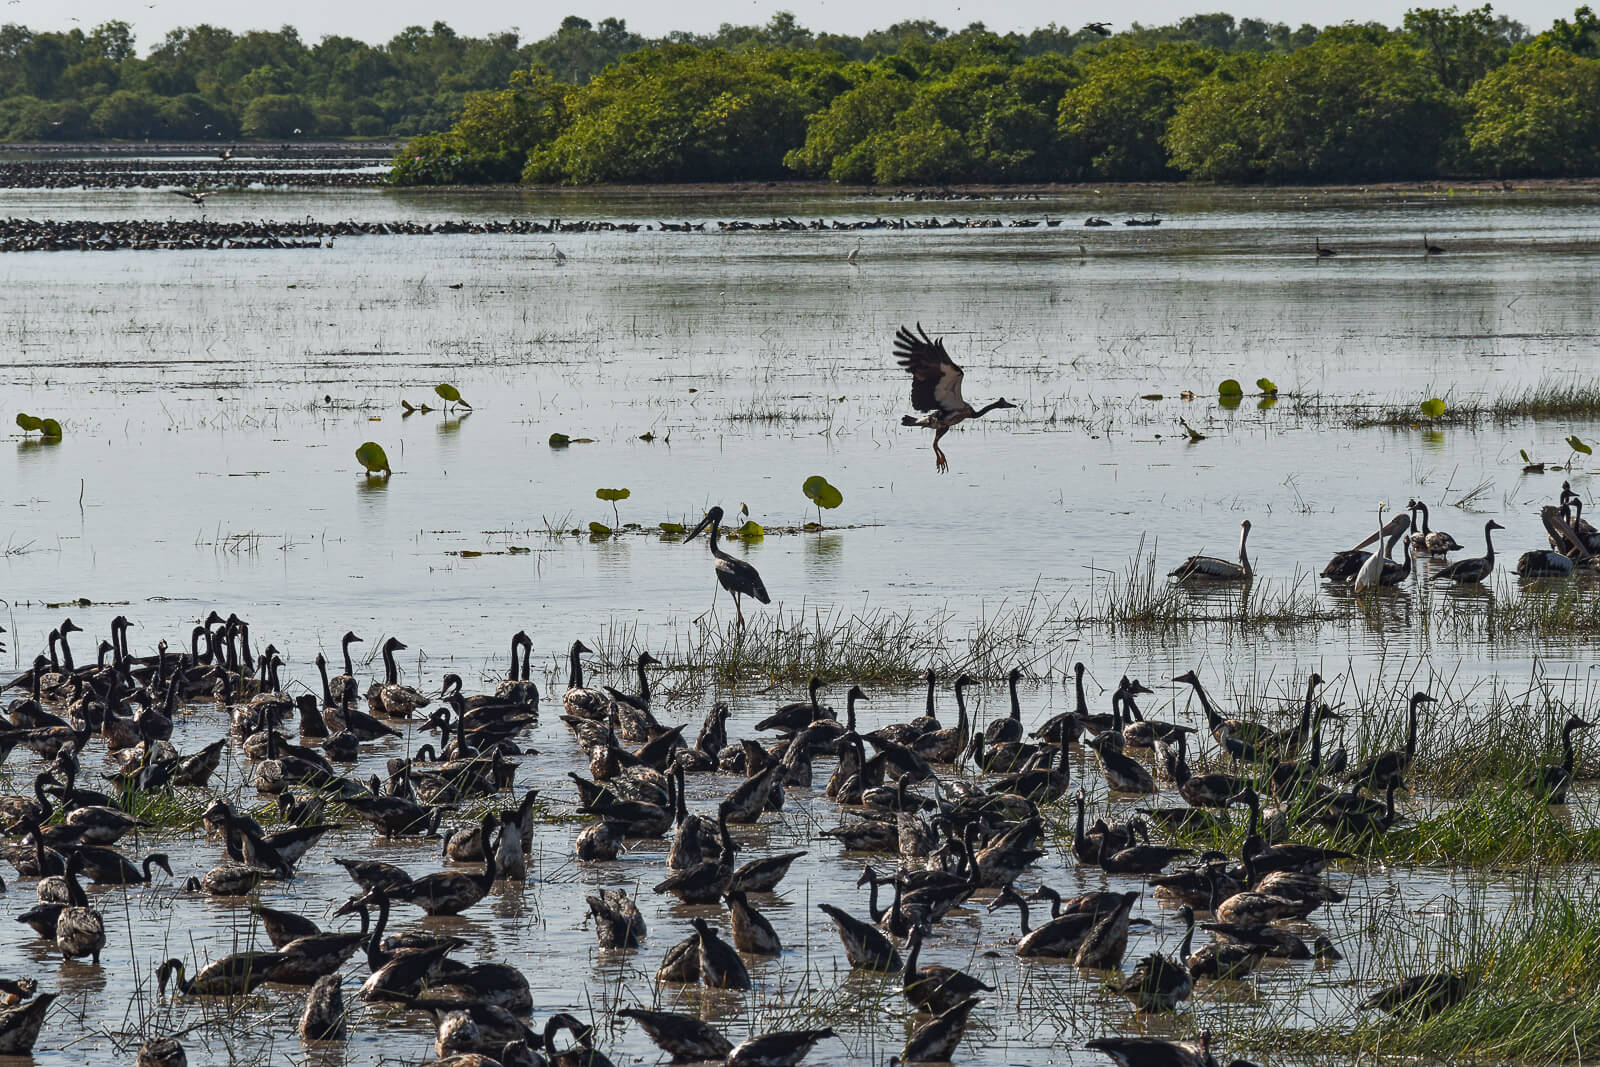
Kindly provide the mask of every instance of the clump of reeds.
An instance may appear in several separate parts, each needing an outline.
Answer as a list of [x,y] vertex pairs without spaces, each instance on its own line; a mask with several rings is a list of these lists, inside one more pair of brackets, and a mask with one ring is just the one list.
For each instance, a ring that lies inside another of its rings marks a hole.
[[[1431,909],[1419,914],[1394,907],[1375,917],[1371,927],[1374,942],[1345,1005],[1347,1022],[1324,1018],[1307,1027],[1273,1020],[1238,1026],[1230,1035],[1230,1048],[1273,1051],[1280,1055],[1378,1055],[1450,1062],[1550,1064],[1584,1062],[1600,1044],[1600,903],[1586,887],[1549,889],[1534,881],[1516,891],[1504,907],[1478,894],[1458,908]],[[1446,971],[1466,977],[1470,987],[1463,1001],[1428,1018],[1404,1011],[1390,1016],[1359,1009],[1359,1002],[1373,990],[1411,974]]]
[[1146,548],[1143,536],[1125,568],[1119,571],[1095,571],[1087,598],[1077,601],[1069,611],[1078,626],[1149,630],[1215,625],[1256,629],[1288,629],[1320,625],[1340,617],[1320,604],[1307,575],[1299,573],[1286,582],[1260,578],[1247,583],[1201,583],[1190,586],[1174,583],[1157,564],[1155,545]]

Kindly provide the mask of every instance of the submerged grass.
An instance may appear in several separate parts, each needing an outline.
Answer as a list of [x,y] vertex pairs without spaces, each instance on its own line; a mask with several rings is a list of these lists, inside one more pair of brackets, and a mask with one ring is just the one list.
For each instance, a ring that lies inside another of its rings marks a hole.
[[[1360,863],[1431,867],[1536,868],[1600,861],[1600,826],[1575,824],[1564,809],[1547,805],[1519,786],[1483,785],[1459,800],[1429,805],[1400,793],[1396,807],[1403,821],[1386,833],[1356,836],[1331,832],[1303,818],[1302,806],[1289,803],[1290,838],[1296,842],[1336,848],[1353,854]],[[1172,842],[1201,851],[1214,849],[1238,856],[1247,832],[1247,819],[1242,808],[1232,810],[1228,824],[1210,832],[1175,832],[1169,835]]]
[[[743,628],[711,611],[691,621],[687,631],[677,630],[668,645],[651,649],[676,668],[663,685],[675,700],[710,686],[731,688],[748,685],[803,685],[813,676],[829,684],[849,680],[862,684],[899,685],[915,683],[930,668],[951,679],[963,672],[981,680],[999,680],[1020,663],[1037,674],[1067,668],[1076,645],[1076,626],[1065,618],[1061,604],[1037,592],[1025,598],[982,607],[974,620],[962,625],[952,609],[921,612],[864,606],[855,610],[838,607],[801,607],[793,611],[750,613]],[[598,657],[613,665],[628,663],[641,645],[639,631],[630,624],[615,624],[592,644]]]
[[[1573,1063],[1589,1059],[1600,1044],[1600,905],[1591,886],[1549,889],[1533,881],[1520,888],[1503,912],[1493,915],[1482,898],[1417,915],[1395,906],[1374,917],[1370,973],[1361,975],[1346,1007],[1353,1013],[1352,1025],[1268,1023],[1237,1028],[1230,1033],[1230,1048],[1290,1055],[1374,1055],[1417,1058],[1436,1062]],[[1359,1000],[1373,989],[1409,974],[1446,970],[1469,978],[1472,987],[1462,1002],[1427,1019],[1406,1012],[1388,1016],[1358,1010]]]
[[[1600,418],[1600,386],[1578,378],[1547,378],[1530,385],[1489,398],[1457,398],[1448,393],[1438,394],[1448,403],[1444,414],[1431,419],[1422,415],[1418,407],[1419,401],[1370,405],[1349,405],[1344,423],[1351,428],[1387,427],[1398,428],[1416,425],[1469,425],[1486,421],[1507,422],[1523,419]],[[1324,398],[1313,398],[1325,412]]]
[[1175,583],[1157,566],[1155,544],[1146,549],[1144,537],[1122,571],[1095,571],[1088,595],[1068,610],[1078,626],[1095,626],[1109,630],[1156,630],[1218,623],[1251,630],[1282,629],[1317,626],[1343,617],[1320,604],[1309,575],[1298,572],[1287,583],[1258,578],[1248,583],[1213,583],[1189,585]]

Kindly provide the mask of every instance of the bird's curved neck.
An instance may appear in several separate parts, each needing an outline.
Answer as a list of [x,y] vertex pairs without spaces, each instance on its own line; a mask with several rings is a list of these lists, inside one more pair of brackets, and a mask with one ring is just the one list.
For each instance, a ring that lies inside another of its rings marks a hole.
[[1252,566],[1247,554],[1247,541],[1249,533],[1249,527],[1245,527],[1241,529],[1241,535],[1239,545],[1239,563],[1244,573],[1248,578],[1252,573]]
[[578,689],[583,687],[584,681],[580,650],[575,645],[570,653],[569,688]]

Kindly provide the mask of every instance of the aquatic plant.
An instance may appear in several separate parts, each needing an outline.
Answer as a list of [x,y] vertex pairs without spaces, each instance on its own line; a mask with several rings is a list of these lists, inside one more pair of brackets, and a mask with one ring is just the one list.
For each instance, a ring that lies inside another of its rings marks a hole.
[[57,440],[63,436],[63,429],[59,421],[53,418],[41,418],[25,413],[16,414],[16,423],[25,433],[38,432],[44,440]]
[[[621,528],[620,517],[616,506],[618,502],[629,498],[631,494],[630,490],[626,488],[599,488],[594,492],[597,499],[611,503],[613,508],[614,518],[614,528]],[[591,524],[592,529],[596,524]]]
[[442,383],[435,386],[434,393],[446,401],[446,410],[448,411],[449,405],[454,404],[472,410],[472,405],[463,399],[456,386],[446,383]]
[[376,442],[368,441],[359,446],[354,455],[369,475],[382,473],[386,477],[392,473],[389,460],[384,449]]
[[831,510],[839,507],[843,501],[842,493],[821,475],[813,475],[805,480],[802,486],[802,491],[818,508],[817,528],[822,529],[822,517],[821,513],[824,508]]

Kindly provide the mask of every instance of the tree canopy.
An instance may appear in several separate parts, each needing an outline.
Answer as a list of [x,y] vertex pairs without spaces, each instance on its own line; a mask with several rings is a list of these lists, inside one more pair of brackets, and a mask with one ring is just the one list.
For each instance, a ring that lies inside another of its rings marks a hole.
[[1217,13],[1196,14],[1171,25],[1072,29],[1054,24],[1025,33],[995,34],[979,22],[955,31],[928,20],[910,20],[859,36],[814,32],[783,12],[763,24],[646,40],[619,19],[567,16],[549,36],[524,43],[513,33],[463,38],[443,22],[408,28],[380,46],[334,35],[308,44],[292,28],[238,33],[204,24],[173,30],[141,56],[127,22],[55,34],[0,26],[0,135],[9,140],[403,137],[391,178],[401,184],[498,182],[585,183],[811,179],[877,184],[1191,179],[1234,182],[1326,182],[1416,179],[1445,174],[1577,176],[1600,171],[1600,17],[1584,6],[1535,37],[1485,4],[1476,8],[1416,8],[1395,28],[1372,23],[1298,27]]

